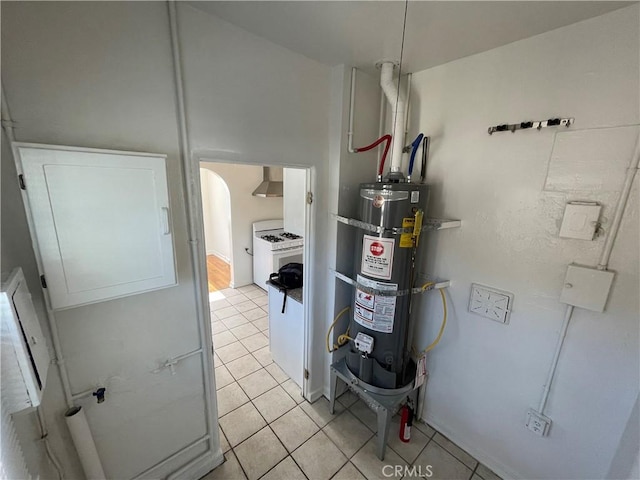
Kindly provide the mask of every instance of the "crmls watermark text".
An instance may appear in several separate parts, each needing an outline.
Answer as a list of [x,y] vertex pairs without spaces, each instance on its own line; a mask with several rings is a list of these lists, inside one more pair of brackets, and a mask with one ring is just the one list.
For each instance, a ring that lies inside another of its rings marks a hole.
[[433,476],[432,465],[426,465],[404,466],[402,465],[385,465],[382,469],[382,473],[385,477],[390,478],[394,477],[399,478],[405,477],[406,478],[430,478]]

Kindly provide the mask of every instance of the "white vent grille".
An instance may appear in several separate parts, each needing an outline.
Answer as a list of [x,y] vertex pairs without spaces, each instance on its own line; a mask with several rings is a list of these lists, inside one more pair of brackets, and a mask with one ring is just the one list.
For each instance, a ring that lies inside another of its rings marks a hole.
[[3,405],[0,406],[1,424],[1,431],[0,435],[1,449],[0,479],[6,480],[25,479],[29,480],[33,478],[28,471],[21,447],[19,443],[11,416],[7,413]]

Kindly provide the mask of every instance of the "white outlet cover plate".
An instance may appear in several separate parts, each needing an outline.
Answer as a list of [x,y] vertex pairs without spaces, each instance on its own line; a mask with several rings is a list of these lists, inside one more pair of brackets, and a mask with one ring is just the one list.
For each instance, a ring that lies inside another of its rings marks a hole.
[[525,423],[526,428],[536,434],[540,436],[546,436],[552,423],[550,418],[530,408],[527,413],[527,419]]
[[481,316],[508,325],[513,303],[514,295],[508,292],[479,284],[473,283],[471,286],[471,291],[468,308],[470,312]]
[[600,213],[602,207],[596,203],[586,202],[569,202],[566,206],[559,234],[559,237],[586,240],[593,240],[596,230]]

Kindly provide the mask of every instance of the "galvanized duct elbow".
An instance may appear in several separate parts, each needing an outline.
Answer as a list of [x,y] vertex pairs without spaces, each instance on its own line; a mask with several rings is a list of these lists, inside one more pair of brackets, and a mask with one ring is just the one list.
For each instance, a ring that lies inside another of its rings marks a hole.
[[404,146],[405,120],[406,118],[406,95],[399,86],[399,82],[395,82],[393,78],[394,62],[389,61],[381,63],[381,76],[380,85],[386,97],[392,108],[392,113],[393,129],[392,127],[393,142],[391,152],[391,164],[390,168],[391,172],[398,172],[401,170],[402,158],[402,153]]

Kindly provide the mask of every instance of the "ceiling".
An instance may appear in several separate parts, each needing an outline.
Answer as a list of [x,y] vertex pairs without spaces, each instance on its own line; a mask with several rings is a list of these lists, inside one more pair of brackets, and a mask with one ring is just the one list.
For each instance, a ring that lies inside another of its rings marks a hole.
[[[399,60],[401,50],[405,1],[264,1],[194,1],[189,3],[196,8],[211,13],[235,25],[291,50],[328,65],[345,64],[372,70],[375,62],[382,59]],[[529,37],[605,13],[638,2],[578,1],[460,1],[412,1],[408,3],[405,45],[403,55],[403,72],[415,72]]]

